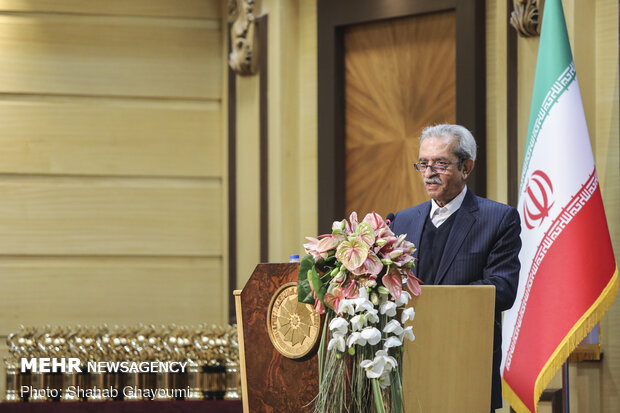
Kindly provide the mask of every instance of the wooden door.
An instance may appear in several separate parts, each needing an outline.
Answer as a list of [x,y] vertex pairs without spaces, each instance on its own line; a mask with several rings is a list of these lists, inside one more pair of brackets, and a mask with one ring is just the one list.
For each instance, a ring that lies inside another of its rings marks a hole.
[[456,122],[456,37],[455,10],[348,26],[344,32],[344,53],[345,143],[345,195],[346,215],[356,210],[360,219],[368,212],[375,211],[384,217],[389,212],[395,212],[424,201],[428,199],[420,174],[412,168],[418,157],[419,138],[423,128],[431,124]]

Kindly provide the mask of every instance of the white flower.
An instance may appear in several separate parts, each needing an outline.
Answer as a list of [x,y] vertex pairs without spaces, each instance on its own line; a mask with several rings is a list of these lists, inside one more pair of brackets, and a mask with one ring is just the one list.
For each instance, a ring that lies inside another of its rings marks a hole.
[[362,298],[367,299],[369,298],[368,294],[368,290],[365,288],[363,287],[359,289],[359,293],[358,298]]
[[359,365],[366,370],[366,374],[368,378],[379,378],[384,373],[385,363],[384,359],[379,359],[375,358],[374,360],[363,360]]
[[354,300],[346,299],[342,299],[338,307],[338,314],[344,314],[355,315],[354,302]]
[[345,351],[345,341],[343,336],[335,336],[329,341],[328,346],[328,350],[331,350],[335,346],[338,351],[343,352]]
[[405,337],[406,338],[411,341],[415,341],[415,337],[412,330],[412,326],[409,326],[404,329],[403,330],[399,335],[400,340],[404,342]]
[[396,335],[398,335],[402,333],[403,329],[400,323],[396,320],[392,320],[388,323],[387,323],[383,329],[383,332],[388,333],[393,333]]
[[390,336],[385,342],[384,345],[384,349],[387,349],[393,347],[398,347],[402,346],[402,341],[398,338],[394,336]]
[[[359,365],[366,370],[366,374],[368,378],[379,378],[389,373],[393,369],[397,367],[397,361],[392,357],[387,355],[387,351],[383,350],[379,350],[375,353],[375,357],[372,361],[370,360],[363,360]],[[385,377],[383,380],[385,381]]]
[[396,311],[397,307],[395,303],[391,301],[388,300],[380,304],[380,312],[381,314],[385,314],[390,317],[392,317],[396,316]]
[[362,329],[362,328],[366,326],[366,319],[364,315],[363,314],[359,314],[351,318],[350,323],[351,321],[351,326],[353,331],[358,331]]
[[342,336],[346,335],[348,328],[348,323],[344,318],[340,317],[335,317],[329,324],[329,328],[332,332],[332,334],[334,337],[338,336]]
[[406,321],[410,320],[413,320],[415,315],[415,312],[413,307],[409,307],[404,310],[403,311],[401,315],[401,322],[403,325]]
[[377,328],[373,327],[365,327],[361,332],[361,337],[367,341],[370,345],[375,345],[379,343],[381,339],[381,333]]
[[411,298],[411,295],[404,289],[403,289],[399,298],[395,300],[395,304],[399,307],[404,306],[406,306]]
[[373,309],[374,307],[371,301],[370,302],[367,298],[359,297],[353,300],[355,304],[355,312],[368,311]]
[[390,373],[386,371],[384,371],[384,373],[378,378],[379,384],[381,389],[385,389],[391,385],[391,382]]
[[381,357],[385,360],[386,366],[386,368],[389,370],[396,368],[398,364],[395,358],[391,356],[389,356],[387,351],[385,350],[379,350],[375,353],[375,357]]
[[356,344],[362,346],[366,345],[367,341],[363,338],[360,332],[353,332],[349,337],[347,340],[347,347],[351,347]]
[[379,322],[378,311],[378,310],[373,308],[373,309],[367,311],[365,317],[367,322],[374,324]]

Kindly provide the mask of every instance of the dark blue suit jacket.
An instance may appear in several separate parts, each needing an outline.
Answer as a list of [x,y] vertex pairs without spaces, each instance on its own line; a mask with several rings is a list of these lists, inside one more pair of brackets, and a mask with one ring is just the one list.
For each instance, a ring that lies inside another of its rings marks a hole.
[[[499,370],[501,361],[501,312],[512,307],[515,300],[518,284],[520,265],[518,255],[521,247],[519,214],[515,208],[476,196],[468,188],[461,207],[455,212],[456,216],[440,262],[434,284],[451,285],[492,285],[496,287],[492,391],[492,408],[501,408],[501,383]],[[422,231],[426,217],[430,214],[431,200],[399,212],[390,225],[395,234],[407,234],[406,239],[414,244],[418,250],[425,247],[420,244]],[[430,284],[424,274],[416,274],[425,283]]]

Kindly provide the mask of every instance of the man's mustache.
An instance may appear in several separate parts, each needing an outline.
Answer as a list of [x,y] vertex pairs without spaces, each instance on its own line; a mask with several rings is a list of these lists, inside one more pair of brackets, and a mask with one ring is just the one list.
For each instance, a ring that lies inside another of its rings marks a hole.
[[424,183],[429,184],[437,184],[441,185],[443,182],[436,176],[432,177],[424,178]]

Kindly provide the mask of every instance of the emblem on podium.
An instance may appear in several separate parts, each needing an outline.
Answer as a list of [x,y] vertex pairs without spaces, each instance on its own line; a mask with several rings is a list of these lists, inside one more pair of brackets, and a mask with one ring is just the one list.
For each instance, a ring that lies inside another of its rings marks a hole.
[[272,297],[267,314],[267,327],[270,339],[272,343],[279,353],[288,358],[297,359],[305,356],[316,346],[320,333],[320,316],[311,305],[299,302],[296,282],[291,282],[281,286]]

